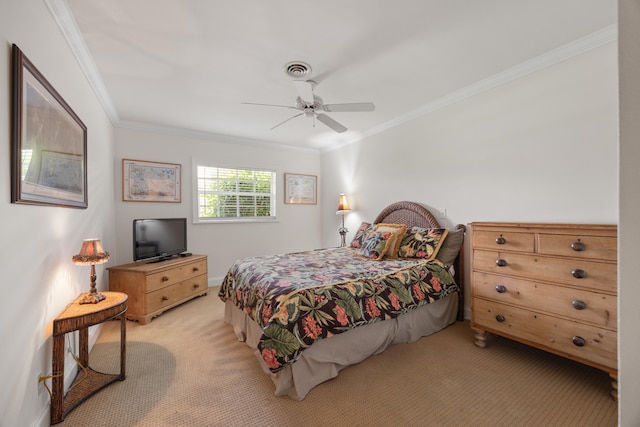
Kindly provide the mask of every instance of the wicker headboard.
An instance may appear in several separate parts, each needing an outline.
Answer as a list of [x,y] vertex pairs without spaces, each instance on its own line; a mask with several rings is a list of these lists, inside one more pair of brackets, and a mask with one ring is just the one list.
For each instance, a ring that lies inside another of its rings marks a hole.
[[408,230],[414,226],[429,228],[441,228],[437,220],[428,209],[414,202],[402,201],[391,204],[383,209],[374,220],[374,223],[394,223],[407,225]]
[[[429,228],[442,228],[436,218],[428,209],[421,205],[414,202],[406,201],[401,201],[389,205],[382,210],[375,219],[373,223],[383,223],[406,224],[408,229],[414,226]],[[462,321],[464,317],[464,245],[463,243],[454,263],[455,276],[456,282],[460,288],[458,312],[458,320]],[[454,228],[457,230],[466,230],[465,225],[459,224]]]

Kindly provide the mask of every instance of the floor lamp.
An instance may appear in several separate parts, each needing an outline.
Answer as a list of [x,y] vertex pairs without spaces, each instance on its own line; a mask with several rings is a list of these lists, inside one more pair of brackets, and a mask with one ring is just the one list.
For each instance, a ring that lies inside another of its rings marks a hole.
[[344,193],[341,193],[339,197],[339,203],[338,207],[337,214],[341,214],[342,218],[342,224],[338,231],[341,237],[341,242],[340,247],[346,247],[346,235],[348,231],[344,224],[344,220],[345,214],[352,210],[350,209],[347,197]]

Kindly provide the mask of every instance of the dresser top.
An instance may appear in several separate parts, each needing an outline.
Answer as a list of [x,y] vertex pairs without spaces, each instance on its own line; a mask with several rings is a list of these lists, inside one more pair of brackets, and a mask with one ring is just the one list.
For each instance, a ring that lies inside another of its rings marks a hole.
[[156,272],[177,267],[206,259],[207,255],[202,255],[192,254],[194,255],[183,257],[179,257],[172,259],[159,262],[143,261],[120,265],[107,268],[108,271],[119,270],[137,271],[145,273],[152,272]]
[[499,222],[473,222],[469,224],[472,228],[479,229],[501,229],[508,228],[514,231],[520,230],[523,231],[547,231],[558,232],[562,231],[567,232],[583,231],[587,230],[593,232],[603,232],[609,235],[617,235],[617,224],[598,224],[554,223]]

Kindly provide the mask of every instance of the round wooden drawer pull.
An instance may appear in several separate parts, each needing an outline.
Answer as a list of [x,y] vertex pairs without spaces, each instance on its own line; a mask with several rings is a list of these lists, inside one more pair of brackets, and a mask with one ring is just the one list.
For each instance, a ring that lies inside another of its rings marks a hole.
[[507,290],[507,288],[503,285],[497,285],[495,288],[498,293],[505,293]]
[[571,248],[575,251],[583,251],[586,249],[586,245],[583,243],[578,241],[571,244]]
[[169,277],[167,276],[163,276],[162,279],[163,282],[168,281],[169,281]]
[[574,336],[572,339],[573,344],[579,347],[583,347],[586,343],[586,340],[583,338],[579,336]]
[[585,270],[579,269],[574,269],[571,274],[572,274],[573,277],[579,279],[585,278],[587,274]]
[[194,267],[193,270],[195,272],[199,271],[199,268],[198,267]]
[[572,305],[575,309],[580,310],[582,310],[586,308],[586,306],[587,306],[585,302],[581,300],[574,300],[572,301]]
[[496,238],[496,244],[501,245],[505,244],[506,243],[506,239],[505,238],[501,236],[501,237]]
[[507,265],[507,261],[503,259],[500,259],[496,260],[496,265],[499,267],[503,267]]
[[499,314],[499,315],[496,316],[496,320],[501,323],[505,321],[506,320],[504,315]]
[[200,287],[200,285],[196,283],[193,285],[194,290],[195,289],[196,289]]
[[169,300],[169,297],[165,295],[163,297],[162,295],[162,300],[165,301]]

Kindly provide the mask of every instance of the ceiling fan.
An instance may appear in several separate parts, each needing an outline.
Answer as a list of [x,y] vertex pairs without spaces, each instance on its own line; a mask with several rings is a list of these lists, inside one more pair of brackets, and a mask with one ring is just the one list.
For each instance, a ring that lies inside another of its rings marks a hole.
[[340,133],[345,132],[347,128],[326,114],[324,112],[366,112],[375,110],[375,105],[370,102],[333,104],[324,104],[322,99],[318,96],[314,94],[313,90],[316,84],[313,80],[293,80],[298,94],[294,106],[267,104],[247,102],[243,102],[242,104],[256,105],[278,107],[299,110],[300,112],[269,129],[272,130],[295,118],[303,115],[314,119],[314,127],[316,119],[336,132]]

